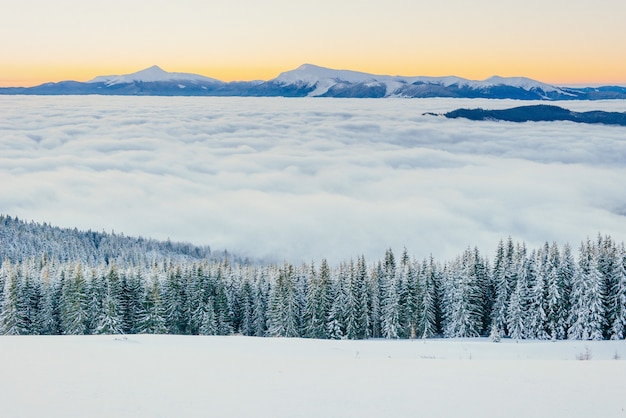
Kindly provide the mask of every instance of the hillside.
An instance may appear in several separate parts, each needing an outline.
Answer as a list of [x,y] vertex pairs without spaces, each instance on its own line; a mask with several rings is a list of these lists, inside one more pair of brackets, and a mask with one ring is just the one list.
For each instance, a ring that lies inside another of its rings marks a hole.
[[77,262],[87,266],[115,263],[121,265],[133,264],[148,265],[156,260],[189,261],[203,259],[221,258],[224,254],[213,254],[209,246],[197,246],[187,243],[181,243],[138,237],[129,237],[122,234],[88,231],[81,231],[77,229],[61,228],[44,223],[26,222],[16,217],[0,215],[0,261],[6,260],[16,263],[33,258],[45,257],[60,262]]
[[448,112],[443,115],[449,118],[464,118],[472,120],[487,120],[517,122],[540,121],[570,121],[580,123],[614,125],[626,126],[626,112],[614,112],[598,111],[576,112],[556,106],[546,105],[534,105],[530,106],[521,106],[507,109],[497,110],[488,110],[479,108],[475,109],[459,109]]

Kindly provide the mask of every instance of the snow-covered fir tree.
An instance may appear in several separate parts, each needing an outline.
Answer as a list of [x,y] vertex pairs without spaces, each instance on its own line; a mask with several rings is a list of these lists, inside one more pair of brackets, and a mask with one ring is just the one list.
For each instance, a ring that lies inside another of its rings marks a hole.
[[123,332],[127,334],[132,334],[137,333],[137,323],[142,310],[142,304],[144,289],[143,284],[144,280],[141,271],[137,269],[130,274],[123,275],[122,286],[122,292],[121,305],[123,309]]
[[123,334],[123,316],[118,302],[110,289],[108,289],[104,298],[103,303],[102,311],[99,317],[95,330],[94,330],[96,334]]
[[564,290],[561,285],[560,279],[561,259],[560,252],[555,242],[549,248],[545,266],[542,272],[545,274],[546,298],[545,304],[546,308],[546,330],[550,338],[554,340],[565,338],[567,329],[566,314],[566,307],[564,303]]
[[409,256],[406,247],[403,252],[398,272],[398,287],[400,311],[399,316],[400,330],[398,335],[402,338],[414,338],[418,335],[416,329],[420,314],[420,292],[418,274],[418,263],[413,262]]
[[526,275],[526,284],[528,287],[527,293],[528,297],[528,314],[526,317],[527,324],[525,338],[547,340],[549,337],[546,331],[547,317],[545,310],[545,276],[541,273],[547,263],[547,252],[540,251],[538,252],[532,251],[527,261],[524,274]]
[[56,291],[50,275],[49,266],[45,263],[41,273],[41,285],[42,297],[40,315],[40,333],[43,335],[54,335],[59,334],[60,330],[55,313],[57,309],[57,301],[55,297]]
[[265,336],[267,332],[267,313],[269,289],[269,285],[267,278],[268,272],[262,268],[258,275],[258,279],[255,286],[252,312],[252,317],[253,335],[259,337]]
[[351,268],[349,288],[350,296],[350,303],[348,316],[348,322],[346,326],[346,330],[347,338],[352,339],[363,339],[369,337],[370,329],[369,306],[368,273],[364,256],[361,256],[357,262],[356,268]]
[[485,291],[480,286],[485,284],[483,279],[478,276],[476,266],[477,258],[471,249],[467,249],[462,256],[449,265],[446,270],[446,284],[444,288],[445,299],[444,314],[445,319],[444,330],[444,335],[448,337],[473,337],[481,335],[483,327],[483,296]]
[[331,285],[330,269],[325,258],[321,263],[319,271],[316,271],[314,264],[312,262],[309,272],[309,284],[307,290],[307,302],[305,308],[305,319],[304,317],[305,326],[304,335],[310,338],[327,338],[328,334],[328,330],[326,325],[329,315],[332,302]]
[[383,338],[391,339],[399,337],[400,319],[399,292],[399,286],[396,268],[395,258],[391,249],[388,249],[385,255],[384,263],[381,270],[382,274],[378,281],[380,283],[381,295],[381,330]]
[[619,340],[624,339],[626,332],[626,249],[623,242],[615,253],[616,259],[614,266],[615,270],[614,273],[615,281],[613,286],[608,293],[608,304],[611,314],[609,318],[610,323],[609,338],[613,340]]
[[150,283],[147,284],[147,290],[144,295],[142,306],[142,308],[138,316],[136,327],[138,333],[151,334],[163,334],[167,332],[164,308],[162,302],[162,298],[160,290],[159,281],[158,277],[153,277]]
[[603,332],[605,308],[604,301],[604,281],[598,268],[599,252],[589,239],[580,246],[579,266],[573,279],[572,284],[571,296],[570,327],[568,331],[568,339],[603,339]]
[[369,287],[370,291],[369,300],[368,304],[370,309],[369,315],[370,319],[371,329],[370,335],[374,338],[381,338],[381,281],[384,275],[381,262],[378,262],[375,268],[370,271],[370,283]]
[[497,247],[492,276],[494,289],[494,301],[491,314],[491,320],[493,324],[497,329],[499,335],[505,335],[507,328],[507,312],[510,296],[509,281],[511,264],[507,262],[505,251],[504,241],[500,240]]
[[61,290],[60,311],[61,332],[66,335],[79,335],[88,333],[88,303],[87,284],[83,274],[82,266],[78,263],[65,279]]
[[255,334],[254,329],[253,317],[254,295],[253,286],[250,279],[247,278],[251,276],[248,272],[243,279],[240,291],[240,295],[239,298],[241,302],[241,320],[239,324],[240,333],[247,336],[251,336]]
[[170,271],[163,286],[163,303],[165,311],[165,315],[166,325],[170,334],[185,334],[187,330],[188,320],[189,319],[188,312],[185,308],[187,307],[187,300],[184,283],[183,275],[181,267],[177,267],[174,271]]
[[268,310],[268,335],[275,337],[295,337],[299,336],[298,332],[297,305],[293,267],[290,265],[285,265],[280,269],[277,280],[271,292]]
[[219,330],[214,307],[214,302],[212,297],[209,297],[207,301],[199,308],[199,314],[200,319],[199,328],[199,335],[218,335]]
[[5,335],[20,335],[28,333],[25,322],[26,322],[23,307],[21,304],[22,300],[21,295],[21,287],[19,271],[19,265],[14,268],[8,263],[3,263],[4,283],[3,297],[1,305],[0,318],[0,332]]
[[439,270],[434,261],[432,255],[428,260],[424,259],[422,266],[419,272],[419,291],[418,320],[416,326],[416,336],[422,338],[428,338],[433,337],[439,333],[440,319],[440,314],[439,289],[440,285]]

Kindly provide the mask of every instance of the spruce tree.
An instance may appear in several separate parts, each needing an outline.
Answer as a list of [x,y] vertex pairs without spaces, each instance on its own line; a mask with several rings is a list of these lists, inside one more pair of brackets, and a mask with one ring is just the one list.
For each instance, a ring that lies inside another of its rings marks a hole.
[[265,336],[267,332],[267,306],[269,290],[269,286],[266,279],[267,273],[265,269],[261,269],[259,277],[255,284],[255,287],[253,295],[252,318],[253,335],[259,337]]
[[305,310],[305,336],[312,338],[318,338],[323,339],[328,337],[328,330],[326,325],[330,312],[332,302],[331,283],[331,273],[326,259],[323,259],[318,272],[315,269],[314,264],[311,265],[310,269]]
[[571,325],[570,320],[572,297],[572,286],[577,269],[576,263],[572,254],[571,246],[566,243],[563,247],[560,267],[558,271],[559,277],[559,287],[561,291],[561,296],[565,327],[565,332],[564,337],[567,338],[567,331]]
[[371,328],[371,332],[370,333],[373,338],[381,338],[381,304],[382,294],[381,296],[382,288],[381,281],[384,275],[382,265],[379,260],[374,269],[373,268],[370,274],[370,298],[369,305],[370,309],[369,316],[371,320],[370,324]]
[[357,325],[356,322],[356,306],[357,304],[353,287],[356,280],[356,271],[354,261],[350,260],[348,272],[347,282],[345,286],[345,296],[344,317],[345,321],[344,325],[345,329],[345,337],[349,339],[357,339],[356,334]]
[[19,293],[21,309],[24,322],[24,329],[26,334],[36,335],[40,333],[41,324],[40,315],[42,297],[41,290],[41,280],[32,278],[36,273],[29,265],[33,262],[24,262],[22,270],[23,270],[20,289]]
[[214,305],[214,301],[212,297],[209,297],[207,301],[201,308],[201,318],[199,330],[199,335],[218,335],[218,325],[215,312]]
[[125,275],[122,284],[122,298],[123,320],[123,332],[127,334],[132,334],[137,333],[137,325],[142,309],[142,303],[144,296],[144,280],[140,269],[136,269],[134,273],[132,274]]
[[507,311],[510,297],[509,282],[508,278],[510,275],[508,271],[510,267],[505,256],[505,249],[503,241],[500,240],[497,248],[494,262],[492,275],[494,287],[494,301],[492,309],[491,318],[492,323],[497,329],[498,335],[506,335],[507,331]]
[[398,287],[398,281],[395,260],[392,250],[388,249],[386,253],[382,271],[382,276],[379,281],[381,293],[381,330],[383,338],[392,339],[399,337],[400,313]]
[[560,270],[561,272],[561,256],[557,244],[555,242],[550,246],[545,271],[545,276],[547,292],[546,307],[546,329],[550,338],[554,340],[566,338],[567,329],[567,314],[566,307],[564,303],[565,299],[564,290],[561,281]]
[[546,329],[547,318],[544,307],[545,305],[545,284],[544,277],[541,272],[541,267],[544,263],[541,259],[541,253],[536,253],[533,251],[529,257],[526,264],[526,281],[528,288],[527,312],[526,319],[528,323],[526,327],[526,338],[545,340],[549,338]]
[[580,246],[579,267],[572,282],[570,321],[570,327],[568,331],[568,339],[602,339],[604,322],[604,294],[603,279],[598,267],[598,249],[588,240]]
[[615,283],[610,293],[609,304],[612,314],[611,318],[609,338],[613,340],[620,340],[625,338],[626,334],[626,249],[623,242],[616,253],[615,273]]
[[5,279],[2,302],[0,305],[0,332],[4,335],[22,335],[27,333],[23,309],[21,305],[22,301],[20,295],[21,286],[20,279],[17,273],[20,267],[18,264],[14,269],[7,261],[3,266],[8,273]]
[[[341,263],[338,268],[331,284],[331,302],[329,314],[327,320],[326,326],[329,331],[334,326],[339,328],[340,339],[346,335],[348,318],[348,314],[352,304],[351,298],[349,294],[349,278],[350,272],[349,266],[345,263]],[[329,333],[329,338],[338,338],[331,336]],[[330,323],[335,322],[332,327]]]
[[491,326],[491,314],[495,300],[495,289],[492,280],[489,262],[487,259],[481,256],[478,248],[474,246],[473,253],[473,274],[477,289],[475,296],[477,305],[482,315],[480,319],[481,326],[480,335],[486,335],[490,332]]
[[66,335],[77,335],[86,334],[88,330],[87,326],[88,322],[88,312],[87,285],[83,275],[82,266],[77,264],[67,280],[66,280],[62,289],[62,297],[60,309],[62,333]]
[[270,336],[279,337],[298,337],[297,309],[297,305],[294,280],[293,275],[294,274],[292,265],[285,264],[279,271],[278,277],[271,293],[268,312],[268,332]]
[[217,335],[229,335],[233,333],[233,319],[232,321],[233,314],[228,299],[225,283],[219,279],[222,276],[218,276],[218,280],[215,281],[213,286],[214,292],[211,296],[213,297],[213,304],[215,312],[217,325]]
[[158,278],[154,277],[145,294],[141,312],[138,318],[137,331],[138,333],[149,334],[163,334],[167,333],[167,328],[165,318],[165,312],[162,300]]
[[332,302],[331,307],[328,318],[327,327],[327,334],[329,339],[341,339],[345,336],[342,323],[342,307],[341,298],[334,298]]
[[597,269],[600,276],[598,279],[602,295],[601,296],[603,304],[602,312],[603,332],[603,337],[610,338],[612,325],[615,321],[617,312],[612,291],[616,288],[619,277],[619,270],[620,258],[618,254],[618,248],[609,235],[603,237],[599,234],[597,239],[596,260]]
[[587,278],[588,284],[586,287],[588,294],[586,298],[588,305],[588,320],[587,325],[588,331],[588,335],[591,340],[602,340],[603,338],[606,319],[605,314],[606,307],[604,299],[606,298],[605,291],[606,282],[600,269],[598,256],[600,252],[596,252],[589,274]]
[[415,263],[412,262],[405,247],[401,260],[400,267],[398,271],[399,303],[400,307],[399,320],[399,336],[402,338],[414,338],[417,334],[417,325],[419,321],[420,311],[420,293],[418,273]]
[[511,296],[507,311],[507,325],[510,337],[517,340],[524,338],[526,333],[525,326],[525,315],[522,303],[523,295],[523,282],[519,280]]
[[476,262],[479,262],[473,251],[468,248],[461,257],[449,266],[446,287],[446,303],[450,305],[446,307],[446,325],[444,329],[444,334],[449,337],[472,337],[479,336],[483,328],[483,303],[482,296],[485,292],[481,287],[483,281],[477,274]]
[[102,311],[98,320],[95,332],[97,334],[123,334],[123,324],[124,326],[123,315],[118,302],[112,293],[111,289],[109,287],[103,301]]
[[41,285],[42,297],[40,317],[40,333],[43,335],[57,335],[60,331],[55,312],[55,308],[58,303],[55,299],[56,294],[56,290],[50,279],[49,268],[47,265],[42,272]]
[[184,309],[185,312],[189,312],[189,325],[188,332],[193,335],[200,334],[199,330],[202,322],[208,297],[208,281],[204,274],[203,267],[194,265],[190,270],[192,275],[191,279],[186,281],[188,298],[186,298],[187,305]]
[[88,299],[87,316],[88,318],[87,323],[88,333],[95,333],[101,316],[103,313],[103,303],[107,290],[106,280],[105,276],[97,273],[95,269],[92,269],[91,278],[88,284],[87,299]]
[[182,271],[179,266],[174,269],[169,271],[163,287],[163,305],[165,312],[165,316],[166,326],[169,334],[185,334],[187,330],[187,317],[185,308],[186,300],[184,290],[184,284]]
[[347,325],[347,337],[351,339],[364,339],[369,337],[370,327],[369,308],[368,274],[364,256],[360,256],[357,262],[356,268],[351,272],[350,285],[350,289],[351,311],[349,315],[349,321]]
[[424,260],[420,271],[419,278],[421,283],[420,288],[420,308],[417,327],[416,328],[416,336],[423,338],[428,338],[433,337],[439,333],[438,317],[440,316],[439,312],[439,274],[438,269],[431,254],[428,261]]
[[532,336],[536,331],[531,328],[531,321],[529,320],[532,295],[536,278],[536,268],[534,255],[530,257],[526,257],[526,251],[524,247],[518,247],[515,264],[516,268],[515,275],[517,279],[515,286],[509,302],[507,322],[510,337],[516,339],[532,338]]
[[245,278],[241,287],[241,290],[239,298],[241,299],[241,317],[240,330],[241,334],[248,336],[254,335],[253,316],[254,294],[252,285],[249,279]]

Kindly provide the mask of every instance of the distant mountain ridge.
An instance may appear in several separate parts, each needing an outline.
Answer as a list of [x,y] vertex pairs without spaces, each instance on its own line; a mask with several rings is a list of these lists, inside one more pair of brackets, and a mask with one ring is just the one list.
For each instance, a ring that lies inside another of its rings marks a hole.
[[166,96],[198,96],[321,97],[366,98],[427,98],[434,97],[512,99],[525,100],[579,100],[626,99],[626,87],[614,86],[592,87],[558,87],[523,77],[502,77],[494,76],[482,81],[470,80],[453,76],[441,77],[377,75],[348,70],[337,70],[309,64],[305,64],[293,70],[284,72],[275,78],[267,81],[250,81],[226,82],[196,74],[168,72],[155,65],[135,73],[124,75],[99,76],[87,82],[67,81],[48,83],[33,87],[10,87],[0,88],[0,94],[29,95],[143,95]]
[[599,111],[575,112],[558,106],[548,105],[530,105],[498,110],[488,110],[479,108],[475,109],[459,109],[443,114],[448,118],[463,118],[480,121],[483,120],[517,122],[540,121],[568,121],[580,123],[613,125],[626,126],[626,112],[613,112]]
[[99,76],[89,81],[89,83],[104,83],[108,86],[119,84],[124,84],[136,82],[172,82],[177,80],[184,81],[191,81],[213,83],[222,83],[221,81],[200,75],[185,73],[168,72],[155,65],[146,69],[137,72],[132,74],[126,75]]

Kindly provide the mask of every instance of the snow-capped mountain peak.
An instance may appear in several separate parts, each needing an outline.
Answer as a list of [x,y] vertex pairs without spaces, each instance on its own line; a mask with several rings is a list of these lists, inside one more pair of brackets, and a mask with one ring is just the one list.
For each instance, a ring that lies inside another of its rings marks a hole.
[[348,70],[337,70],[309,64],[304,64],[296,69],[282,73],[272,81],[282,84],[288,84],[299,83],[311,85],[325,79],[333,79],[331,80],[353,83],[357,83],[373,81],[378,77],[382,77],[366,73]]
[[541,89],[547,92],[550,91],[559,91],[559,89],[551,85],[540,82],[529,78],[523,77],[507,77],[493,76],[479,83],[485,86],[490,86],[503,85],[520,88],[524,89],[524,90]]
[[169,73],[158,66],[154,64],[153,66],[129,75],[122,77],[127,77],[132,78],[137,81],[161,81],[166,80],[171,78],[170,72]]
[[524,77],[506,77],[494,76],[482,81],[465,79],[460,77],[452,76],[437,77],[377,75],[354,71],[330,69],[310,64],[304,64],[294,70],[281,73],[273,82],[282,85],[298,85],[314,88],[307,95],[312,96],[327,95],[332,90],[344,89],[356,85],[385,87],[384,97],[413,95],[410,91],[412,85],[428,85],[448,88],[452,87],[484,90],[504,86],[526,91],[536,91],[538,95],[543,96],[540,92],[566,94],[559,88]]
[[112,85],[139,82],[174,82],[187,81],[213,83],[222,83],[219,80],[195,74],[186,73],[168,72],[156,65],[131,74],[123,75],[98,76],[88,82],[91,83],[105,83],[108,85]]

